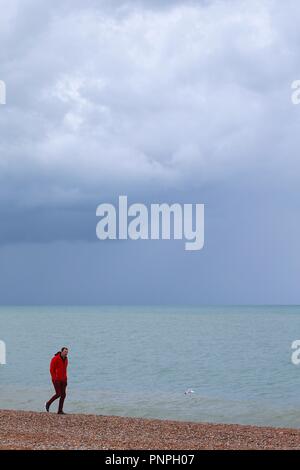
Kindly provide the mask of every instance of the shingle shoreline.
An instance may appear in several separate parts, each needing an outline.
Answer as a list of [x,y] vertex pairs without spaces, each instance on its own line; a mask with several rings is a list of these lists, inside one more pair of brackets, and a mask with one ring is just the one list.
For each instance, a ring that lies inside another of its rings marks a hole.
[[35,412],[0,410],[0,449],[33,450],[39,450],[64,449],[69,450],[102,449],[109,450],[142,449],[180,450],[223,449],[300,449],[300,429],[279,428],[248,426],[232,424],[214,424],[152,419],[77,414],[61,415]]

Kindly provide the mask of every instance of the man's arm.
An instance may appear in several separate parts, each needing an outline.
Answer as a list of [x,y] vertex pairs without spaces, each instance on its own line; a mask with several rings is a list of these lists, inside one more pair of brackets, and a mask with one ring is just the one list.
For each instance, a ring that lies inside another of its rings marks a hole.
[[56,372],[57,362],[56,357],[53,357],[50,363],[50,373],[53,381],[54,380],[56,379]]

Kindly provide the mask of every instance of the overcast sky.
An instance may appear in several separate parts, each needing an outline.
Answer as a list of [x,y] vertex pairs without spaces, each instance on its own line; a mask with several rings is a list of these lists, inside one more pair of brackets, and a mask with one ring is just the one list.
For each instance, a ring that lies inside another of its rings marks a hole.
[[[106,1],[96,0],[0,0],[0,77],[7,85],[7,104],[0,107],[0,303],[76,304],[81,303],[145,304],[300,303],[300,210],[299,185],[300,163],[300,106],[291,104],[291,83],[300,77],[300,5],[298,0],[221,0],[217,1],[157,0]],[[103,202],[115,203],[120,194],[127,194],[130,202],[205,203],[205,246],[200,252],[186,252],[182,241],[99,241],[96,237],[96,206]]]

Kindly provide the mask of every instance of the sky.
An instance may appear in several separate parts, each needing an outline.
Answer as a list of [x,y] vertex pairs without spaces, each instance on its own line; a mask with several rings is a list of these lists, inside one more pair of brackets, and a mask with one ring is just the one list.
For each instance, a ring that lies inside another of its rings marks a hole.
[[[300,3],[296,0],[254,0],[250,2],[241,0],[148,0],[108,1],[96,0],[54,0],[50,2],[35,0],[0,0],[0,79],[7,85],[6,105],[0,105],[0,304],[300,304],[300,241],[299,193],[300,107],[291,103],[291,83],[300,79]],[[96,236],[96,207],[103,202],[116,204],[119,195],[127,195],[130,203],[205,203],[205,244],[201,251],[187,252],[181,240],[99,241]]]

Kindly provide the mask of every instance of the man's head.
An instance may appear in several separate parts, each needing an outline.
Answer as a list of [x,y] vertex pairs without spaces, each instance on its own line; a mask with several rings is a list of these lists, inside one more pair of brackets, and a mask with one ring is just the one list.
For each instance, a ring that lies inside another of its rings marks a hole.
[[66,347],[62,347],[61,350],[61,356],[62,358],[66,358],[68,354],[68,348]]

